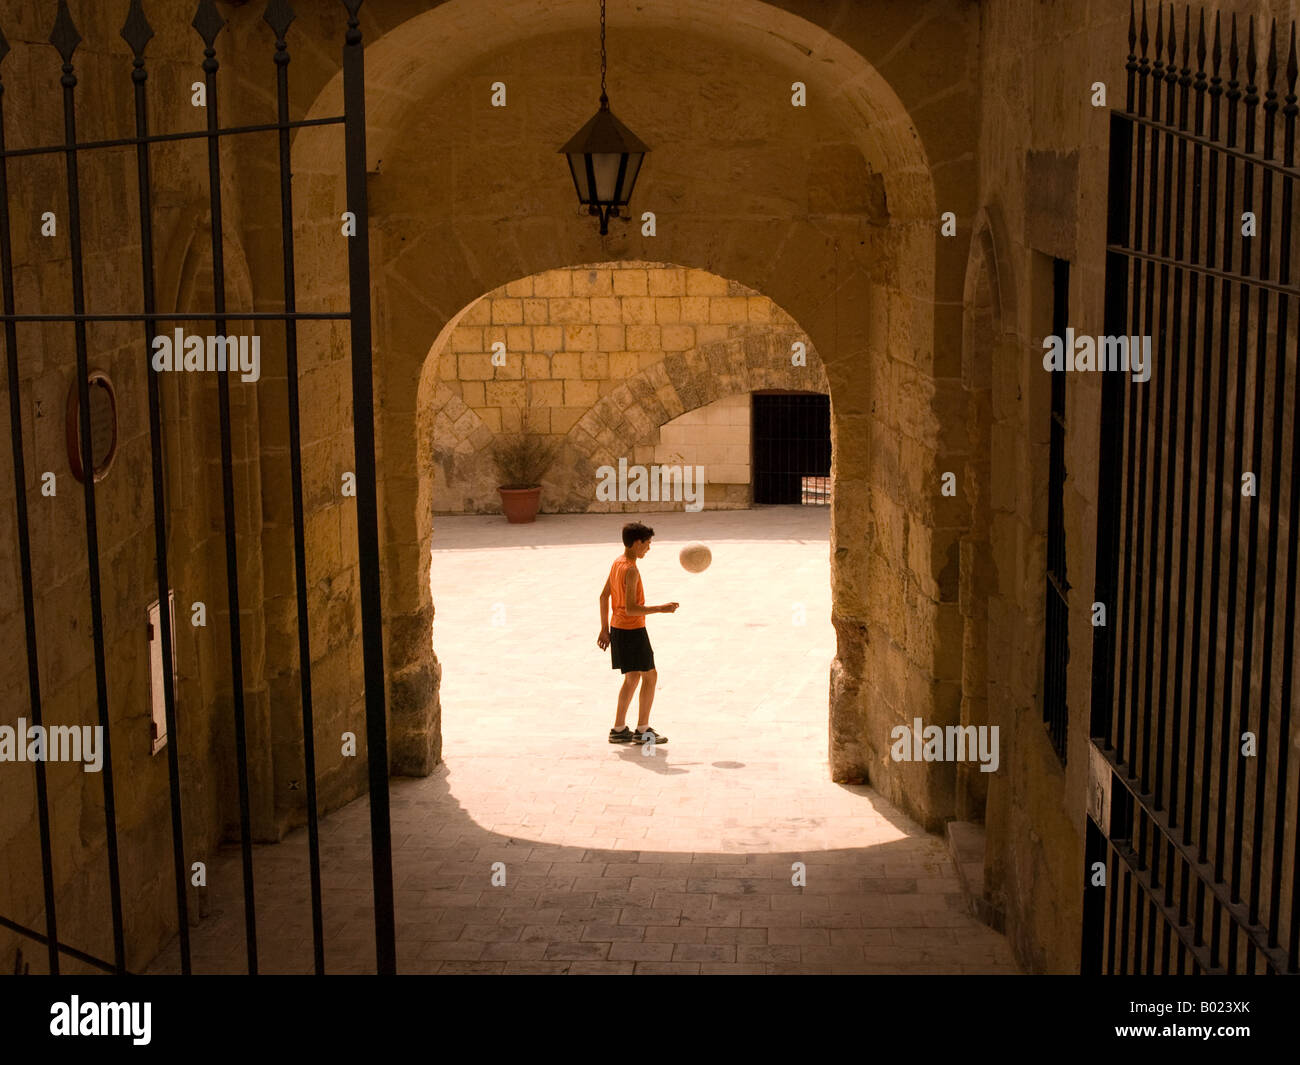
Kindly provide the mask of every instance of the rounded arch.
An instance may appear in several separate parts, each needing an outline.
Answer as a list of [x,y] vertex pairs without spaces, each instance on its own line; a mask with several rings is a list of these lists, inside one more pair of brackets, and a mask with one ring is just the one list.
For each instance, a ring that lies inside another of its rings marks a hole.
[[[918,691],[927,704],[941,698],[942,647],[933,635],[948,609],[935,592],[948,560],[929,540],[944,516],[935,501],[944,395],[937,390],[936,301],[959,302],[952,270],[937,268],[936,203],[967,216],[973,180],[974,93],[968,65],[951,57],[972,55],[975,15],[956,0],[940,0],[926,9],[923,34],[912,11],[837,35],[770,2],[739,0],[724,12],[705,0],[649,0],[617,16],[610,34],[613,106],[654,152],[641,174],[633,208],[657,214],[653,237],[635,221],[601,238],[576,203],[556,150],[594,109],[591,15],[584,0],[557,0],[540,27],[523,0],[493,6],[490,19],[467,0],[454,0],[403,21],[376,15],[384,33],[367,47],[371,238],[384,550],[382,555],[393,769],[426,773],[439,757],[438,665],[432,646],[433,596],[422,574],[432,543],[432,503],[421,477],[420,382],[431,343],[464,306],[512,280],[582,263],[636,260],[677,263],[736,281],[768,297],[796,320],[820,353],[833,408],[832,582],[838,655],[831,675],[830,769],[835,780],[870,780],[929,825],[946,815],[920,772],[889,760],[889,725],[913,719]],[[347,293],[337,218],[345,206],[341,166],[330,169],[326,128],[307,128],[294,141],[295,188],[304,207],[297,230],[300,265],[321,302]],[[322,91],[309,113],[337,111],[342,89],[335,78]],[[508,69],[508,107],[492,110],[486,89]],[[790,89],[794,80],[806,82],[810,107],[792,108]],[[917,594],[928,600],[919,623],[907,619]]]
[[[968,509],[960,544],[959,599],[962,623],[961,670],[961,725],[979,727],[997,723],[988,692],[989,640],[988,602],[996,587],[996,563],[992,549],[991,513],[993,428],[993,376],[1000,349],[1015,320],[1015,285],[1007,262],[998,249],[1006,246],[997,205],[988,205],[977,213],[965,278],[963,307],[962,386],[967,395],[966,414],[961,430],[965,438],[962,484]],[[957,817],[983,823],[988,799],[988,778],[968,765],[960,765],[957,774]]]
[[[829,392],[829,386],[820,355],[797,324],[783,310],[767,301],[775,320],[737,325],[732,336],[665,353],[662,359],[638,370],[593,402],[557,442],[558,454],[542,484],[544,512],[581,512],[606,509],[611,505],[597,503],[592,491],[597,469],[658,440],[658,428],[664,423],[722,398],[764,389]],[[497,510],[490,445],[497,433],[446,383],[441,360],[453,358],[449,340],[479,299],[452,317],[430,349],[421,372],[417,426],[421,483],[420,504],[431,512],[449,510],[438,502],[454,482],[470,491],[464,510]],[[573,272],[609,270],[632,266],[681,271],[676,263],[576,263]],[[479,298],[490,301],[513,289],[509,285]],[[802,358],[797,366],[792,357],[795,343],[802,345]],[[762,297],[754,291],[730,284],[745,297]]]
[[[630,62],[646,33],[667,28],[686,33],[697,40],[739,49],[767,59],[771,69],[792,68],[811,94],[825,99],[884,184],[896,217],[929,221],[935,217],[937,203],[923,136],[896,88],[881,72],[878,62],[893,55],[887,31],[854,45],[773,0],[731,0],[723,18],[711,0],[639,0],[638,4],[608,11],[611,87],[617,100],[625,100]],[[411,114],[449,85],[465,81],[486,58],[533,45],[539,35],[534,0],[500,0],[489,6],[474,0],[447,0],[430,10],[403,20],[366,46],[367,170],[377,174],[400,142]],[[573,82],[584,78],[587,91],[573,93],[575,129],[595,106],[587,71],[594,69],[592,6],[587,0],[548,0],[544,33],[558,42],[547,50],[547,61],[570,70]],[[322,87],[305,116],[309,120],[340,113],[344,104],[341,70]],[[711,73],[710,53],[699,47],[679,59],[692,76],[704,82]],[[298,131],[297,139],[315,143],[323,134],[309,128]],[[935,31],[952,14],[938,10],[930,15]],[[788,98],[794,82],[773,84]],[[929,84],[926,96],[948,86]],[[429,62],[430,55],[444,56],[445,62]]]
[[595,482],[597,469],[656,439],[659,425],[725,397],[766,389],[786,389],[796,391],[827,391],[825,374],[815,350],[809,349],[807,367],[791,367],[789,356],[791,344],[804,334],[797,330],[773,329],[711,343],[685,352],[669,354],[662,362],[644,369],[598,401],[569,432],[558,466],[577,472],[566,480],[563,509],[589,509],[590,493],[585,487]]

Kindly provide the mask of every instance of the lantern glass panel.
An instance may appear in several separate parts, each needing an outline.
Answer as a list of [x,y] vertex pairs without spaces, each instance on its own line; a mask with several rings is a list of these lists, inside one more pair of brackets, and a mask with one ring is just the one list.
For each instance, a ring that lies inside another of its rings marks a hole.
[[604,204],[615,204],[619,202],[618,175],[623,156],[618,153],[594,153],[592,157],[592,167],[595,177],[597,203]]
[[628,156],[627,171],[623,183],[621,204],[626,204],[631,198],[640,167],[644,159],[644,153],[632,153]]
[[568,163],[580,203],[586,205],[592,202],[591,190],[587,181],[585,156],[579,153],[571,153],[566,155]]

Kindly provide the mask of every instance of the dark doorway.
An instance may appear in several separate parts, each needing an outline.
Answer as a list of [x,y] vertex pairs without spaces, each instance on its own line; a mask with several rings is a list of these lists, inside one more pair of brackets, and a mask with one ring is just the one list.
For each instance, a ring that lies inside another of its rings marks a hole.
[[813,393],[775,393],[755,392],[753,398],[753,503],[758,504],[829,504],[831,452],[829,395]]

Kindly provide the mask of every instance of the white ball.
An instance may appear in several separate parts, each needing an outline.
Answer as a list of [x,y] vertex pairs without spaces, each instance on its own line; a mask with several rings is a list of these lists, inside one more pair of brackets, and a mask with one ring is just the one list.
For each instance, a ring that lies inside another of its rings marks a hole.
[[679,557],[681,565],[689,572],[698,573],[708,568],[712,558],[710,548],[702,543],[695,542],[689,544],[682,548]]

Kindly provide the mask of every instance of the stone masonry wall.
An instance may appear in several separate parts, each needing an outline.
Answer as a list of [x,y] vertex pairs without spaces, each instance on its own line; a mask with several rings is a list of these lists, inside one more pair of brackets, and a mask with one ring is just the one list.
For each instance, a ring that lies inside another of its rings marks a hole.
[[[513,282],[471,304],[447,329],[429,357],[436,360],[439,385],[424,416],[433,419],[433,495],[435,512],[499,512],[498,477],[489,452],[497,434],[536,433],[554,442],[561,456],[545,477],[542,510],[663,510],[663,503],[601,502],[595,498],[596,470],[605,463],[652,464],[661,443],[661,426],[720,397],[740,397],[760,387],[827,391],[825,374],[815,348],[793,319],[768,299],[739,284],[701,270],[635,261],[556,270]],[[737,468],[748,463],[748,435],[743,464],[737,452],[703,452],[718,468],[706,493],[706,507],[747,503],[746,474]],[[493,365],[493,344],[505,344],[505,365]],[[804,347],[796,366],[795,345]]]

